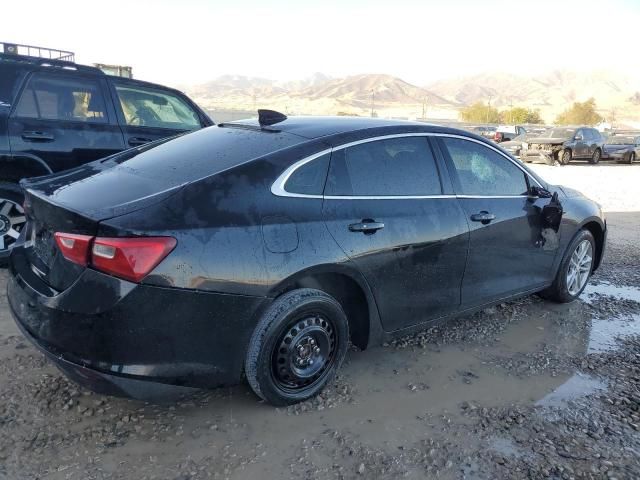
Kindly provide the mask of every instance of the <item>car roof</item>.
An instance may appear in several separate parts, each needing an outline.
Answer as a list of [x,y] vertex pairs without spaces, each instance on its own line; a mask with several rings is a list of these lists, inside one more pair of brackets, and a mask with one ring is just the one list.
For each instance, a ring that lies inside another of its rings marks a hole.
[[[476,138],[480,137],[467,131],[420,122],[362,117],[332,116],[291,116],[282,121],[269,126],[262,126],[263,129],[293,134],[308,139],[314,139],[364,131],[378,130],[383,131],[391,130],[425,132],[436,132],[460,134]],[[240,120],[227,123],[220,126],[247,126],[253,128],[261,128],[257,118]]]

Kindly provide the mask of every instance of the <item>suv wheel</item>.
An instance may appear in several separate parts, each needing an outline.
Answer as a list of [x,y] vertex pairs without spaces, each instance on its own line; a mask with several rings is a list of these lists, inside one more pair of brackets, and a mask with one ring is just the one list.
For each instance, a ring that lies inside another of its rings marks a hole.
[[4,264],[9,253],[26,222],[24,211],[22,207],[23,197],[19,186],[12,183],[0,182],[0,265]]
[[263,315],[257,325],[250,341],[245,362],[245,373],[250,386],[258,396],[275,406],[289,405],[306,400],[316,395],[331,381],[346,355],[349,334],[347,318],[341,306],[334,298],[319,290],[305,288],[291,291],[276,299]]
[[566,149],[561,152],[561,153],[559,157],[561,165],[567,165],[571,162],[572,158],[572,153],[570,149]]
[[590,159],[590,163],[593,164],[598,164],[600,160],[601,156],[601,150],[598,148],[596,148],[592,155]]
[[635,152],[630,152],[630,153],[628,157],[627,162],[628,164],[632,164],[635,160],[636,155]]

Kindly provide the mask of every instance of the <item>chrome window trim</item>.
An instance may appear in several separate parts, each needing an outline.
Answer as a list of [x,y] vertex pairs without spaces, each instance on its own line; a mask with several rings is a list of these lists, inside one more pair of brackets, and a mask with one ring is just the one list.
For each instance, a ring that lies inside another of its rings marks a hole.
[[285,190],[284,186],[294,172],[307,163],[327,154],[361,144],[390,139],[409,137],[443,137],[460,139],[476,143],[492,150],[502,156],[522,171],[525,175],[539,186],[543,187],[523,166],[503,152],[491,145],[467,136],[447,133],[425,132],[410,132],[412,133],[393,134],[367,138],[351,142],[323,150],[317,153],[302,159],[289,166],[274,182],[270,188],[273,195],[284,197],[319,199],[347,199],[351,200],[358,199],[423,199],[446,198],[516,198],[527,197],[527,195],[506,195],[502,196],[490,195],[449,195],[445,194],[417,196],[330,196],[292,193]]

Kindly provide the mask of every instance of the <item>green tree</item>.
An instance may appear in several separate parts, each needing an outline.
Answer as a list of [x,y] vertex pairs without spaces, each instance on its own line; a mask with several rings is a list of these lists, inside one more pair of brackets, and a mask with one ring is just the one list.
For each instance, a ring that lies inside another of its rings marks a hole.
[[501,122],[507,124],[539,124],[543,123],[538,110],[532,110],[521,107],[515,107],[508,110],[505,110],[500,113]]
[[463,121],[481,123],[500,123],[500,115],[497,109],[479,102],[478,102],[470,106],[463,108],[460,112],[460,117]]
[[556,123],[560,125],[594,125],[601,122],[603,119],[596,111],[595,99],[592,98],[584,102],[576,102],[569,108],[559,115],[556,120]]

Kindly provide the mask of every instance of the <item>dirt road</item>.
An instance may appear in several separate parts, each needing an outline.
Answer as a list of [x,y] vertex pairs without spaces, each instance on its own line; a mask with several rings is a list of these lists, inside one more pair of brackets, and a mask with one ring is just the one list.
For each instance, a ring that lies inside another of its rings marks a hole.
[[[558,305],[533,297],[498,306],[386,346],[363,352],[351,351],[336,383],[318,399],[289,408],[275,409],[259,402],[246,386],[209,392],[169,405],[155,405],[91,394],[71,384],[19,335],[9,316],[5,298],[0,296],[0,479],[126,479],[435,478],[640,478],[640,206],[629,205],[631,212],[609,214],[610,242],[606,262],[578,303]],[[7,273],[0,271],[0,288],[3,292]]]

